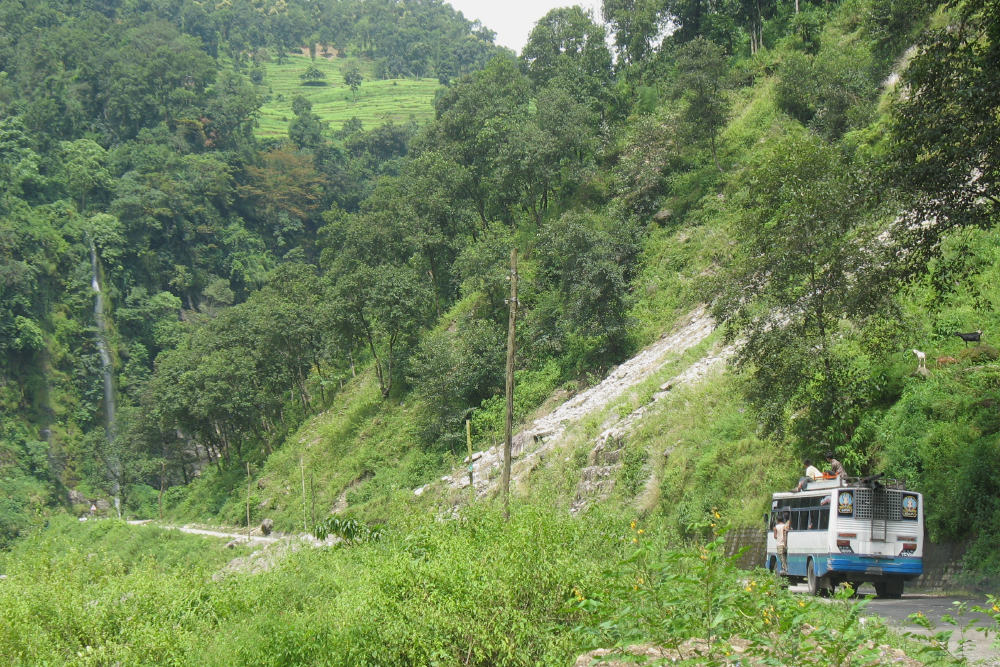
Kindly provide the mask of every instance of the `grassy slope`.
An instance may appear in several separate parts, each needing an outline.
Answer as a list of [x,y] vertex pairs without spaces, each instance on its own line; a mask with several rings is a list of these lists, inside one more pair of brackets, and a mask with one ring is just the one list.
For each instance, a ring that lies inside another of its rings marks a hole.
[[[286,137],[288,123],[294,116],[291,109],[291,101],[294,95],[302,95],[313,103],[313,112],[336,129],[353,117],[359,117],[367,130],[386,121],[404,122],[412,119],[423,122],[433,117],[433,99],[440,85],[436,79],[422,79],[374,80],[372,73],[373,64],[369,62],[319,56],[313,63],[307,55],[290,55],[283,64],[272,62],[267,65],[267,81],[272,90],[272,100],[262,107],[257,136],[272,138]],[[344,71],[357,64],[365,79],[355,97],[343,81]],[[326,74],[325,85],[304,85],[299,77],[312,63]]]

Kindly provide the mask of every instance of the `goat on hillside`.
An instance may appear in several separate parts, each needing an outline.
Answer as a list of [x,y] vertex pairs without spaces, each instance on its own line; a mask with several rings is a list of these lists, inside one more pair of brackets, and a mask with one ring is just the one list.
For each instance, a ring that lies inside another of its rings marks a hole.
[[918,369],[926,369],[926,353],[916,349],[911,350],[916,356],[918,360]]
[[955,364],[959,363],[957,359],[953,357],[947,356],[941,356],[936,359],[937,365],[938,367],[942,367],[949,364]]
[[955,335],[963,339],[967,348],[969,342],[974,342],[978,343],[981,342],[982,330],[978,330],[970,333],[962,333],[956,332]]

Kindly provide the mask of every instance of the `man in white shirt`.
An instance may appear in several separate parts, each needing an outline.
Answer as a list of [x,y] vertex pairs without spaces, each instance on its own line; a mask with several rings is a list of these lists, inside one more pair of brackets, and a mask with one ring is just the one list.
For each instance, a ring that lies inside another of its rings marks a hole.
[[796,487],[791,492],[796,493],[806,488],[809,481],[815,481],[819,479],[822,479],[823,475],[819,469],[815,467],[810,458],[804,459],[804,464],[806,467],[805,475],[801,477]]
[[780,575],[787,575],[787,535],[789,527],[783,518],[779,515],[777,519],[773,530],[777,545],[777,551],[780,563]]

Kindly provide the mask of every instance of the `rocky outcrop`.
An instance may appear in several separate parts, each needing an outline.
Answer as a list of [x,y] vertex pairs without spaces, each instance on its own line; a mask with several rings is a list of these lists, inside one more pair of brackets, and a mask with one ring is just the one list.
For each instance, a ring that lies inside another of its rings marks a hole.
[[669,392],[680,386],[701,381],[712,371],[721,368],[724,363],[736,350],[738,343],[711,353],[691,365],[669,381],[662,384],[649,403],[634,410],[623,418],[603,424],[602,429],[589,456],[590,466],[584,469],[571,509],[573,513],[580,511],[589,502],[603,499],[609,496],[615,485],[614,473],[621,467],[620,456],[628,435],[639,420],[643,418],[654,404],[666,397]]
[[[700,343],[713,332],[715,324],[703,305],[683,319],[683,324],[612,371],[601,383],[580,393],[561,404],[548,414],[537,419],[517,434],[512,443],[512,458],[521,459],[512,465],[512,479],[515,483],[530,474],[557,445],[569,426],[578,422],[588,415],[601,411],[613,401],[664,367],[668,362],[668,355],[682,353]],[[496,488],[503,462],[502,448],[495,446],[486,451],[474,454],[472,464],[475,489],[478,496],[483,497]],[[466,488],[469,483],[467,473],[454,475],[449,484],[454,489]]]

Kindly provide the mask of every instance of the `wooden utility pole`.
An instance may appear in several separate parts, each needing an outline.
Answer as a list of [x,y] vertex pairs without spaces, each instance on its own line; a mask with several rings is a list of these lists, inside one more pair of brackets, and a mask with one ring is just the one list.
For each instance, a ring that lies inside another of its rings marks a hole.
[[310,475],[309,493],[310,495],[310,521],[311,525],[316,525],[315,510],[315,497],[314,474],[311,470]]
[[469,464],[468,468],[469,476],[470,496],[470,500],[475,500],[475,491],[473,473],[473,452],[471,436],[471,420],[466,420],[467,449],[468,449]]
[[304,456],[300,456],[300,466],[302,490],[302,503],[303,517],[304,531],[308,533],[308,524],[306,498],[306,489],[304,475]]
[[162,521],[163,516],[162,511],[162,500],[164,489],[165,462],[161,462],[161,481],[159,495],[158,499],[159,513],[159,519]]
[[516,318],[517,312],[517,283],[518,279],[517,266],[517,248],[511,250],[511,270],[510,274],[511,294],[509,301],[509,325],[506,370],[506,400],[505,433],[502,479],[501,485],[504,502],[503,518],[509,520],[509,501],[513,428],[514,367]]
[[247,462],[247,472],[248,478],[247,497],[246,510],[247,520],[248,542],[249,544],[251,537],[250,510],[251,479],[250,464],[251,463]]

